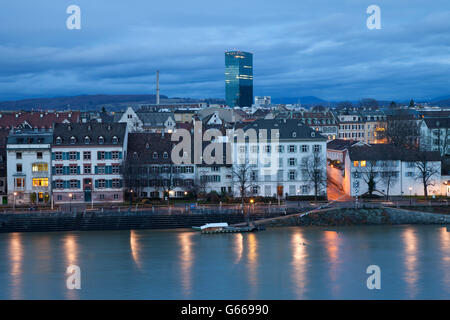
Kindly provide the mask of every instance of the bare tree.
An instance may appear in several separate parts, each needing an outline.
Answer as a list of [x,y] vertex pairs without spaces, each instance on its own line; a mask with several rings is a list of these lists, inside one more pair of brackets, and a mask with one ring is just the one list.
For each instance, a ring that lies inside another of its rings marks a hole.
[[198,173],[195,177],[193,184],[191,187],[191,191],[197,196],[200,194],[206,194],[209,183],[208,178],[208,177],[205,173],[208,171],[205,169],[198,169],[197,172]]
[[252,165],[248,163],[242,163],[244,164],[239,164],[231,166],[231,171],[233,178],[233,180],[236,180],[238,184],[239,188],[240,196],[241,198],[242,208],[244,208],[244,200],[248,189],[254,186],[254,184],[252,181],[252,177],[251,177],[253,169],[253,165]]
[[313,185],[314,189],[314,193],[315,201],[317,201],[317,197],[326,186],[327,179],[326,166],[326,161],[321,155],[319,151],[314,151],[312,155],[304,158],[302,160],[300,168],[303,176],[307,181]]
[[393,186],[398,182],[399,176],[399,171],[397,170],[397,166],[395,165],[396,161],[388,161],[390,162],[386,162],[386,164],[381,171],[381,180],[384,185],[385,185],[386,189],[386,199],[389,200],[390,191]]
[[418,153],[419,156],[417,161],[415,161],[415,166],[418,172],[417,173],[415,179],[421,182],[423,186],[425,199],[428,199],[428,186],[434,186],[434,182],[432,178],[439,175],[440,173],[439,167],[435,166],[433,162],[431,162],[427,155],[427,151]]
[[372,161],[368,160],[364,165],[362,160],[356,172],[360,175],[368,187],[368,193],[371,198],[373,194],[376,190],[376,186],[379,180],[378,177],[378,173],[376,169],[377,161]]
[[418,149],[417,140],[419,133],[419,128],[417,124],[416,120],[410,119],[397,119],[391,117],[387,119],[385,127],[383,131],[379,131],[378,134],[379,139],[385,139],[387,143],[392,144],[397,147],[401,148],[412,149]]

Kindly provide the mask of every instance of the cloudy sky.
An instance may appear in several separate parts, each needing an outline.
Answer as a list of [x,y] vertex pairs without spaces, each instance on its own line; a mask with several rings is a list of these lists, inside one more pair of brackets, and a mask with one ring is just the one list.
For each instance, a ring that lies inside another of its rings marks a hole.
[[[366,97],[381,99],[426,99],[450,95],[450,4],[448,0],[244,0],[27,0],[2,0],[0,7],[0,100],[87,94],[132,94],[155,93],[155,70],[160,69],[161,94],[192,98],[224,97],[224,51],[237,49],[254,52],[254,94],[276,97],[293,97],[313,95],[328,100],[358,99]],[[76,3],[81,9],[81,30],[66,29],[67,7]],[[368,5],[377,4],[381,9],[381,30],[369,30],[366,25]]]

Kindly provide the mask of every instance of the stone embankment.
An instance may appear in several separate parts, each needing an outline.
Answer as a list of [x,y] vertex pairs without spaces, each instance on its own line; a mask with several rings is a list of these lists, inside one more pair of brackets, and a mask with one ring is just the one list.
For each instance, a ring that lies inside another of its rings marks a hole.
[[296,214],[280,217],[260,220],[254,223],[259,225],[263,225],[267,227],[300,226],[310,226],[308,225],[320,226],[381,225],[408,224],[450,224],[450,214],[440,214],[424,212],[413,210],[413,211],[387,207],[385,208],[354,209],[344,208],[333,208],[313,211],[306,214]]

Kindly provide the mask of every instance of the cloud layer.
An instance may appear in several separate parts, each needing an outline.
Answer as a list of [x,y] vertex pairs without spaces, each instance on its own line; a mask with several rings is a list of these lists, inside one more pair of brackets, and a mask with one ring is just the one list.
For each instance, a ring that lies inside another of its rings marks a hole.
[[[240,1],[172,0],[161,1],[131,0],[126,1],[52,0],[14,0],[0,6],[0,100],[63,95],[109,93],[153,93],[155,89],[155,70],[161,70],[161,93],[166,95],[202,98],[209,97],[224,97],[224,52],[230,48],[254,52],[254,95],[270,95],[274,97],[294,97],[312,95],[331,100],[354,99],[373,97],[380,99],[426,99],[450,94],[450,5],[448,0],[417,0],[377,1],[381,9],[382,30],[368,30],[366,26],[366,9],[373,1],[355,0],[326,1],[320,0]],[[75,3],[81,7],[81,30],[67,30],[66,25],[66,7]]]

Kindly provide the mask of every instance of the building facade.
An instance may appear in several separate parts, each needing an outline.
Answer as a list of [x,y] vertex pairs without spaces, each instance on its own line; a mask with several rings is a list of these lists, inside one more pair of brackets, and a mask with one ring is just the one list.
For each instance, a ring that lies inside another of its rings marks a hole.
[[8,203],[16,205],[29,204],[45,204],[50,201],[51,189],[51,174],[50,170],[51,164],[51,153],[52,133],[48,131],[28,130],[14,130],[9,134],[7,142],[7,177]]
[[225,80],[226,104],[230,107],[240,106],[241,107],[251,107],[253,102],[253,54],[251,53],[239,51],[230,51],[225,53]]
[[55,204],[70,203],[100,203],[123,202],[123,180],[121,172],[121,166],[127,150],[128,134],[126,123],[98,123],[70,124],[55,124],[52,145],[52,174],[53,196]]

